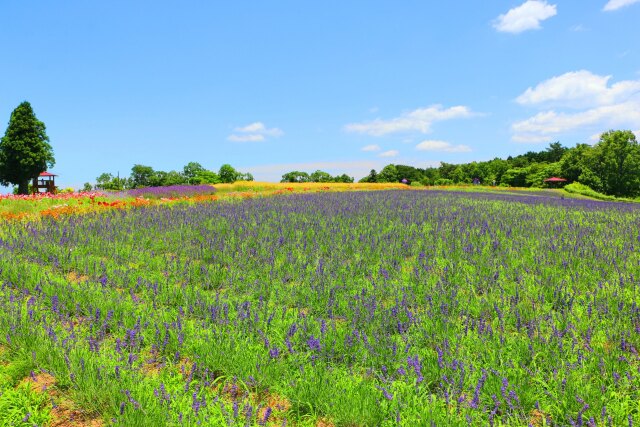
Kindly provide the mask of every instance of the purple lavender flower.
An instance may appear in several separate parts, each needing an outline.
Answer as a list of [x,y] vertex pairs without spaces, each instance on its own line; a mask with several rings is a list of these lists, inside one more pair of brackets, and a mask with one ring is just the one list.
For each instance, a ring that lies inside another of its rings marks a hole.
[[146,187],[129,190],[125,193],[129,196],[138,198],[138,197],[150,199],[169,198],[191,197],[198,195],[210,195],[215,194],[216,190],[215,188],[209,185],[172,185],[174,186],[156,187]]
[[290,354],[294,354],[295,352],[293,345],[290,340],[289,336],[288,335],[285,339],[285,343]]
[[487,372],[483,369],[481,378],[479,380],[474,390],[474,396],[472,401],[469,405],[473,408],[477,408],[479,403],[480,393],[483,386],[486,380],[487,376]]
[[268,420],[270,417],[272,413],[272,409],[269,405],[265,410],[264,414],[262,418],[259,422],[259,425],[266,425]]
[[271,348],[269,352],[269,355],[271,359],[275,359],[279,357],[280,353],[280,349],[279,348],[274,346],[274,347]]
[[58,315],[60,314],[59,307],[59,299],[57,295],[53,295],[51,298],[51,307],[52,311]]
[[422,382],[424,378],[421,372],[422,366],[421,368],[421,363],[418,356],[413,357],[413,358],[409,356],[407,359],[407,366],[413,368],[417,378],[417,383],[421,383]]
[[195,415],[197,416],[199,411],[200,411],[201,405],[200,399],[199,401],[196,391],[192,395],[192,411],[193,409]]
[[[124,393],[127,397],[129,402],[133,405],[135,409],[140,409],[140,405],[132,396],[130,391],[128,390],[124,390]],[[122,409],[122,406],[121,407]]]
[[376,387],[382,391],[384,398],[390,401],[393,400],[393,394],[392,394],[387,390],[383,387]]
[[320,340],[311,335],[309,339],[307,340],[307,344],[310,350],[315,351],[320,351],[321,347]]

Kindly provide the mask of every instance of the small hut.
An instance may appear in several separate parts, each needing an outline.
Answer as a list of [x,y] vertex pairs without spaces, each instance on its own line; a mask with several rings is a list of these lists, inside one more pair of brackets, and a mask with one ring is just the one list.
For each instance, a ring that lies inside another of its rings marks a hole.
[[56,175],[46,171],[40,173],[38,177],[33,179],[32,186],[32,190],[34,194],[43,192],[52,194],[56,192],[55,179]]
[[546,179],[543,181],[553,187],[559,187],[564,186],[567,181],[566,179],[557,177],[551,177]]

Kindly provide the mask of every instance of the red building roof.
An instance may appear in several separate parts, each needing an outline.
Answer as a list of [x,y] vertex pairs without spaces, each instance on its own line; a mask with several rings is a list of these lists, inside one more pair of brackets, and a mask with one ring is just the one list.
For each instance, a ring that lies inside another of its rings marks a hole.
[[44,171],[46,172],[42,172],[38,175],[41,177],[44,177],[57,176],[57,175]]
[[567,180],[563,178],[556,177],[552,177],[544,180],[544,182],[566,182]]

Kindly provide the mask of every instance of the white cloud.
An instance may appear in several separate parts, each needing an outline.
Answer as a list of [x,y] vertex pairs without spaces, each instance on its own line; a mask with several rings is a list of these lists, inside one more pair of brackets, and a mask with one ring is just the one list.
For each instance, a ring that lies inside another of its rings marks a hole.
[[399,155],[399,151],[395,150],[390,150],[381,153],[377,156],[385,158],[396,157]]
[[606,4],[603,9],[605,11],[614,11],[626,6],[627,6],[640,2],[640,0],[611,0],[606,3]]
[[416,149],[420,151],[425,151],[446,152],[455,153],[470,152],[472,151],[470,147],[466,145],[454,145],[450,143],[445,141],[435,140],[426,140],[416,145]]
[[235,131],[244,133],[259,132],[264,131],[265,127],[263,123],[259,122],[255,122],[250,124],[243,127],[238,127],[234,129]]
[[614,127],[631,127],[640,126],[640,102],[636,101],[593,108],[577,113],[557,112],[552,110],[539,113],[528,119],[514,123],[512,129],[514,133],[513,140],[517,142],[551,142],[557,139],[557,135],[568,132],[583,129],[587,130],[602,129],[608,129]]
[[237,142],[260,142],[265,140],[265,136],[260,134],[244,134],[239,135],[237,134],[233,134],[226,138],[230,141]]
[[636,93],[640,92],[640,80],[632,80],[622,81],[609,86],[608,83],[612,76],[602,76],[594,74],[586,70],[570,72],[551,78],[540,83],[534,88],[529,88],[515,100],[522,105],[548,104],[563,107],[581,108],[615,104],[627,100]]
[[431,131],[432,123],[459,118],[467,118],[475,115],[467,106],[456,106],[449,108],[444,108],[440,105],[433,105],[429,107],[417,109],[411,112],[405,113],[398,117],[387,120],[378,119],[368,122],[347,124],[344,129],[349,132],[368,134],[372,136],[381,136],[394,133],[407,132],[414,132],[427,133]]
[[269,136],[275,136],[275,137],[283,135],[283,132],[277,128],[273,128],[269,129],[261,122],[255,122],[246,126],[233,129],[237,132],[244,133],[250,133],[261,134]]
[[255,122],[242,127],[238,127],[234,129],[235,133],[226,138],[230,141],[239,142],[258,142],[265,141],[267,137],[280,137],[285,133],[277,128],[268,128],[261,122]]
[[550,142],[556,140],[561,134],[573,131],[601,132],[611,128],[640,128],[640,80],[630,80],[609,84],[610,76],[600,76],[585,70],[581,70],[554,77],[540,83],[534,88],[529,88],[515,100],[522,105],[538,107],[544,110],[527,119],[512,124],[513,140],[517,142]]
[[369,145],[362,147],[361,151],[370,152],[380,151],[381,149],[382,148],[378,145],[372,144],[374,145]]
[[505,14],[500,15],[494,23],[494,27],[497,31],[517,34],[529,30],[537,29],[541,28],[540,22],[555,16],[557,13],[556,5],[549,4],[544,0],[529,0],[519,6],[511,9]]

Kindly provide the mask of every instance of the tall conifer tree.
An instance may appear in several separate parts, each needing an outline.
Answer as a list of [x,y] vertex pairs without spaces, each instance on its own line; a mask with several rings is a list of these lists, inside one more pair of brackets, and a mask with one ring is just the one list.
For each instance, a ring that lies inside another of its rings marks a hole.
[[55,164],[52,147],[50,146],[44,123],[37,119],[29,102],[24,101],[12,113],[4,136],[0,141],[0,183],[5,186],[10,184],[17,185],[19,194],[27,194],[29,181],[37,177],[41,173]]

